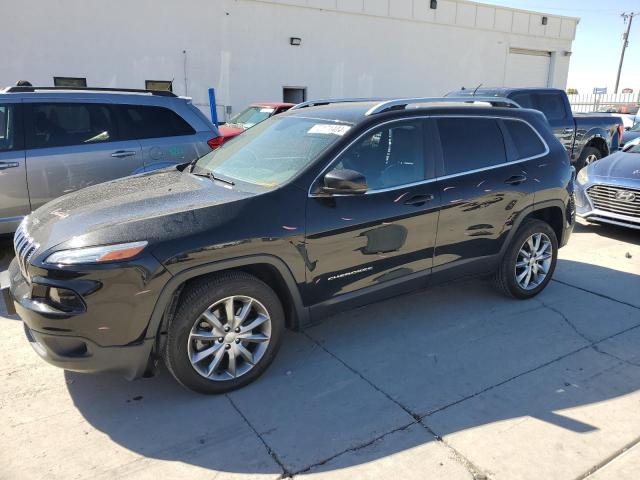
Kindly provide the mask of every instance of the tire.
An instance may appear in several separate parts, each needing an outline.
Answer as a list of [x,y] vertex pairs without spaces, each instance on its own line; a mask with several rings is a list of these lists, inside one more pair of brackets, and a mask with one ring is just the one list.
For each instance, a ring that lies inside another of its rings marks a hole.
[[[277,354],[285,327],[285,320],[282,305],[274,291],[259,279],[243,272],[225,272],[199,279],[184,289],[174,319],[168,328],[166,345],[163,351],[163,358],[168,369],[178,382],[188,389],[204,394],[222,394],[243,387],[257,379],[269,366]],[[229,304],[235,313],[231,316],[227,314]],[[257,326],[247,331],[253,324]],[[245,354],[254,362],[249,362]]]
[[603,156],[602,152],[597,148],[590,146],[584,148],[579,158],[576,163],[576,171],[580,171],[581,169],[594,162],[604,157]]
[[[558,244],[556,234],[549,224],[540,220],[532,219],[526,221],[519,229],[510,243],[498,269],[494,276],[494,284],[499,291],[512,298],[523,299],[530,298],[540,293],[547,285],[551,279],[555,269],[557,261]],[[526,262],[525,257],[521,254],[523,248],[525,252],[530,251],[531,244],[527,242],[532,237],[535,246],[535,238],[540,238],[540,249],[548,240],[549,248],[544,250],[544,255],[539,256],[543,258],[550,254],[548,259],[537,261],[536,274],[533,273],[533,267],[517,266],[516,263]],[[521,284],[526,282],[527,278],[526,272],[520,283],[517,278],[528,268],[532,268],[529,284],[525,287]],[[536,283],[533,278],[540,281]]]

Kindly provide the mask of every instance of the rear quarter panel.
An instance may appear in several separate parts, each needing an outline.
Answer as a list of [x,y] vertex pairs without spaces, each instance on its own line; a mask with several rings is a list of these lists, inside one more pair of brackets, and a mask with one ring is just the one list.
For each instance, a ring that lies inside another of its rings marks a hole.
[[622,120],[618,117],[583,114],[575,114],[574,119],[576,124],[575,155],[577,159],[586,145],[593,140],[599,138],[605,141],[608,148],[608,153],[615,152],[619,146],[619,135],[618,126],[623,124]]

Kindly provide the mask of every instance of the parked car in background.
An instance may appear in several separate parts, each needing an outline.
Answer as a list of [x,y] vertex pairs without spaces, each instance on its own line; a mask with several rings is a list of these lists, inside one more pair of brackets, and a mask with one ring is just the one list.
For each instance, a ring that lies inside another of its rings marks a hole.
[[482,96],[505,97],[517,102],[522,108],[532,108],[540,111],[545,115],[554,134],[565,147],[575,168],[579,170],[585,166],[618,150],[624,130],[623,122],[619,118],[606,115],[582,114],[573,114],[566,92],[560,89],[544,88],[480,88],[476,90],[461,90],[449,93],[448,96]]
[[207,393],[223,393],[244,386],[260,376],[275,357],[286,327],[301,328],[326,315],[461,276],[492,274],[497,288],[509,297],[528,299],[540,293],[552,278],[559,248],[566,244],[574,226],[573,170],[563,147],[550,131],[542,113],[530,109],[471,106],[460,100],[442,98],[330,103],[313,107],[303,105],[263,122],[189,166],[184,165],[87,188],[48,203],[25,219],[15,237],[16,258],[2,275],[10,282],[9,310],[14,304],[24,322],[27,339],[42,358],[59,367],[86,372],[117,371],[132,379],[143,374],[161,356],[175,378],[188,388]]
[[638,104],[623,104],[625,105],[605,106],[598,109],[596,114],[603,115],[616,116],[622,120],[625,130],[629,130],[640,121],[639,108]]
[[285,112],[295,105],[291,103],[254,103],[233,117],[230,121],[220,125],[219,129],[224,141],[231,139],[257,124],[273,116]]
[[637,145],[640,141],[640,123],[637,123],[631,128],[627,131],[625,131],[623,135],[622,140],[620,147],[624,151],[626,146]]
[[635,145],[625,152],[620,151],[578,172],[576,198],[577,214],[590,222],[605,223],[640,229],[640,145]]
[[177,97],[170,92],[132,90],[46,87],[9,87],[0,91],[0,235],[14,232],[23,217],[52,199],[88,186],[126,176],[195,160],[220,144],[220,135],[216,127],[187,99]]

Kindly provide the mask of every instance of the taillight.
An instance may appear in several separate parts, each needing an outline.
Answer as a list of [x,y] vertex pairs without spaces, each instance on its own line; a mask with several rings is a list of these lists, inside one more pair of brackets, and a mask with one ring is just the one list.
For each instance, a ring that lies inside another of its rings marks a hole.
[[225,139],[223,136],[219,136],[211,139],[207,141],[207,143],[212,150],[214,150],[218,148],[224,143]]
[[622,125],[618,125],[619,141],[620,145],[622,142],[622,140],[624,132],[624,126]]

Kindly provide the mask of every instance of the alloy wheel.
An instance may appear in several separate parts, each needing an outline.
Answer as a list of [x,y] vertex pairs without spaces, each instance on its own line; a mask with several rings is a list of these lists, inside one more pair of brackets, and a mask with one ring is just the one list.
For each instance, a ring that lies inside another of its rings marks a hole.
[[543,283],[550,269],[553,255],[553,246],[548,236],[543,233],[535,233],[525,240],[518,253],[515,266],[515,276],[517,284],[524,290],[533,290]]
[[267,310],[258,300],[247,296],[231,296],[220,300],[209,307],[196,319],[188,338],[188,354],[192,367],[202,376],[213,381],[224,381],[236,379],[251,370],[263,357],[269,345],[271,334],[271,319]]

